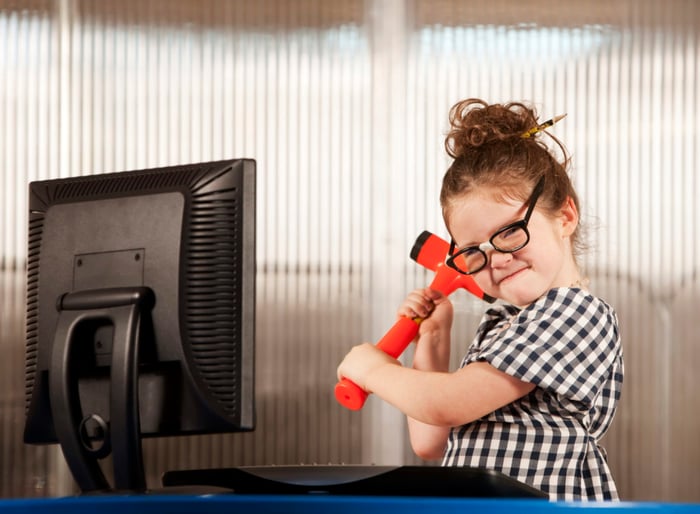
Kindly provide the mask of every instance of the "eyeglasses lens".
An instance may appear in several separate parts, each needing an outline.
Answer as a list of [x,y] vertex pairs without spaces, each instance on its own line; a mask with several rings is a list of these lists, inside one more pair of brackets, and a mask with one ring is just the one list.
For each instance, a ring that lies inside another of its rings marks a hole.
[[452,263],[455,268],[461,272],[467,274],[476,272],[483,267],[486,263],[487,258],[484,252],[476,248],[470,248],[454,256],[452,260]]
[[517,250],[526,245],[529,239],[529,235],[524,226],[518,225],[520,226],[506,227],[505,229],[498,232],[492,237],[491,244],[498,250],[502,252],[512,252]]

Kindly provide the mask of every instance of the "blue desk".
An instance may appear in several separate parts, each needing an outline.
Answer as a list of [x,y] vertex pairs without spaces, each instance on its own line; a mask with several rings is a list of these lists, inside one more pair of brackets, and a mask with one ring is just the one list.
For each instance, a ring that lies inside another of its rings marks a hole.
[[523,500],[383,497],[371,497],[324,495],[253,495],[214,494],[210,495],[150,495],[77,497],[44,499],[30,499],[0,500],[0,514],[214,514],[444,514],[484,513],[491,514],[541,514],[583,514],[587,511],[609,514],[613,511],[628,514],[700,514],[700,504],[640,503],[625,502],[605,503],[550,502],[542,499]]

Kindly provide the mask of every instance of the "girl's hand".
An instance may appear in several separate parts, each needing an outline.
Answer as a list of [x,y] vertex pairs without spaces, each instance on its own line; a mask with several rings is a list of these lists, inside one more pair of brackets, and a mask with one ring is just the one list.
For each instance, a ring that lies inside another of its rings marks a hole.
[[398,361],[382,351],[374,345],[369,343],[363,343],[363,344],[353,347],[340,364],[337,369],[337,373],[338,379],[347,378],[364,390],[371,393],[367,386],[368,378],[377,370],[387,364],[399,365]]
[[453,310],[452,305],[448,298],[439,291],[427,288],[413,290],[404,301],[398,310],[398,315],[411,318],[420,318],[424,320],[420,323],[419,335],[442,329],[450,330],[452,325],[453,317]]
[[414,354],[412,365],[414,369],[429,371],[448,371],[450,355],[450,335],[453,319],[453,306],[447,297],[440,292],[429,288],[415,290],[410,293],[398,311],[399,316],[415,317],[422,318],[416,340],[417,345]]

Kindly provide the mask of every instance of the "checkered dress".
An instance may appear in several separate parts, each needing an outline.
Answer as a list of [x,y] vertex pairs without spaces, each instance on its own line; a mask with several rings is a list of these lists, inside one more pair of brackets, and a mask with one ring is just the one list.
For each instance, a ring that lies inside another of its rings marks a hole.
[[442,465],[479,467],[497,470],[548,493],[551,499],[564,500],[589,499],[593,500],[618,499],[617,491],[606,461],[605,450],[598,443],[610,425],[619,399],[623,376],[622,352],[616,315],[609,305],[581,289],[560,288],[552,290],[523,310],[510,305],[498,305],[486,312],[462,365],[477,361],[486,361],[501,371],[537,386],[530,394],[469,424],[452,428]]

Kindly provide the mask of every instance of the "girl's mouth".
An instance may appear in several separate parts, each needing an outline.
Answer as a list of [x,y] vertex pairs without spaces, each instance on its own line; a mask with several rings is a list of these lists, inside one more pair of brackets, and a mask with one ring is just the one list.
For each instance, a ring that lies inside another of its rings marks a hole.
[[528,267],[525,267],[518,270],[511,274],[506,276],[500,280],[498,284],[499,286],[504,283],[510,281],[515,278],[521,274],[525,271],[529,269]]

